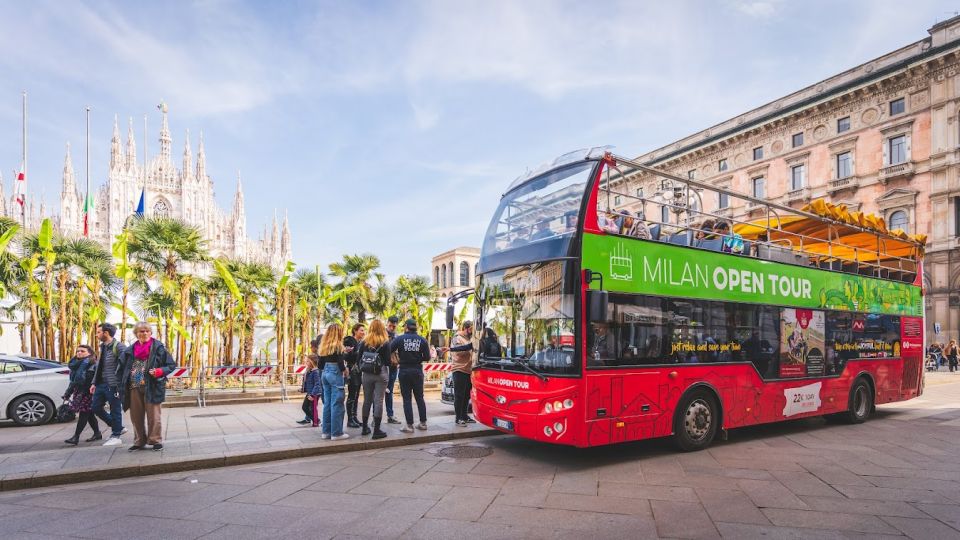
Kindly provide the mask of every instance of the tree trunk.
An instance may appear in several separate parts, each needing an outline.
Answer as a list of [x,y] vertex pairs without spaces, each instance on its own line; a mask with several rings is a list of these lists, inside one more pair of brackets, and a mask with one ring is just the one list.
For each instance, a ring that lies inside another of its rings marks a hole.
[[[188,275],[184,275],[180,284],[180,322],[185,328],[187,324],[187,315],[189,300],[189,292],[192,285],[192,277]],[[184,335],[178,332],[178,361],[179,365],[185,365],[186,357],[186,340]]]
[[126,343],[127,318],[129,286],[129,280],[124,276],[122,287],[121,320],[121,342]]
[[45,338],[45,358],[55,361],[58,357],[55,350],[54,323],[53,294],[53,282],[54,278],[52,264],[48,262],[45,266],[45,298],[47,306],[46,311],[44,334]]
[[58,321],[59,325],[59,345],[60,345],[58,358],[61,363],[66,363],[69,359],[68,353],[67,326],[68,314],[70,305],[67,301],[67,292],[66,288],[67,282],[67,272],[64,270],[59,273],[58,279],[59,295],[60,301]]
[[230,298],[227,302],[227,337],[224,344],[224,362],[228,365],[233,365],[233,351],[234,329],[236,315],[234,309],[234,299]]

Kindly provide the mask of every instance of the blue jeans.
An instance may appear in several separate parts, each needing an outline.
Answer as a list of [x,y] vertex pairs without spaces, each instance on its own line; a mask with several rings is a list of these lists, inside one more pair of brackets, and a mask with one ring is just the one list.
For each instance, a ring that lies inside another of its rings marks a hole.
[[424,374],[421,367],[403,367],[399,369],[399,379],[405,419],[407,425],[413,425],[413,414],[412,401],[416,398],[420,423],[426,423],[426,407],[424,397]]
[[343,424],[345,411],[344,400],[344,378],[337,365],[327,363],[323,369],[321,376],[321,381],[324,400],[322,419],[322,433],[325,435],[338,436],[343,434]]
[[[121,399],[119,393],[119,388],[115,387],[111,388],[105,383],[96,385],[91,404],[93,413],[106,423],[112,430],[111,437],[119,437],[123,428],[122,423],[122,408]],[[109,403],[110,411],[109,415],[105,412],[104,405]]]
[[384,398],[384,402],[388,418],[389,417],[394,417],[393,395],[395,386],[398,376],[398,368],[391,366],[389,372],[387,386]]

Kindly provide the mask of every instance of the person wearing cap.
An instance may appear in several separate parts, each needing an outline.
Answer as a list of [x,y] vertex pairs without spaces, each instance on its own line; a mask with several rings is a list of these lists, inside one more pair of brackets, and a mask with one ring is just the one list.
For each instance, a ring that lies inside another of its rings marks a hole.
[[636,219],[628,214],[624,219],[624,234],[635,238],[651,240],[651,235],[644,218],[644,214],[638,210]]
[[[400,424],[399,420],[395,417],[393,400],[395,384],[397,380],[398,376],[397,356],[393,353],[388,373],[388,379],[386,391],[384,397],[384,406],[386,410],[388,424]],[[391,341],[396,337],[396,329],[400,319],[396,316],[390,316],[387,321],[386,328],[387,334]]]
[[474,334],[474,325],[471,320],[462,321],[460,330],[454,337],[448,350],[452,352],[451,366],[454,389],[454,405],[457,426],[465,426],[476,421],[469,416],[467,407],[472,386],[471,379],[475,351],[479,350],[479,342],[475,343]]
[[399,363],[398,374],[406,424],[400,431],[407,433],[413,433],[413,417],[412,400],[416,398],[420,422],[416,429],[427,430],[426,406],[424,398],[424,375],[422,367],[422,363],[429,360],[429,344],[424,338],[416,333],[417,325],[415,319],[408,319],[405,324],[405,333],[394,338],[391,343],[391,352],[397,354]]

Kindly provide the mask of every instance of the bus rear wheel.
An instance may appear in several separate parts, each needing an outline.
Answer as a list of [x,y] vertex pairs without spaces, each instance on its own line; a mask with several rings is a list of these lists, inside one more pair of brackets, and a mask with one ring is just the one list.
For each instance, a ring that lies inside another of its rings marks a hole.
[[847,412],[839,413],[839,418],[846,423],[853,424],[859,424],[865,422],[871,415],[873,408],[873,394],[870,384],[862,377],[856,380],[851,388]]
[[718,406],[714,397],[711,393],[705,390],[696,390],[687,394],[680,402],[676,410],[674,425],[674,442],[681,451],[695,451],[705,448],[710,445],[718,430],[719,415]]

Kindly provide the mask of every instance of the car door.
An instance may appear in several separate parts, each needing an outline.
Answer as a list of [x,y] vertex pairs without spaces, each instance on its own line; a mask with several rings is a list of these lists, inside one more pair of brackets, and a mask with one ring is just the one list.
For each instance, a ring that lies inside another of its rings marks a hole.
[[0,360],[0,418],[6,418],[7,409],[12,399],[18,395],[27,374],[19,362]]

